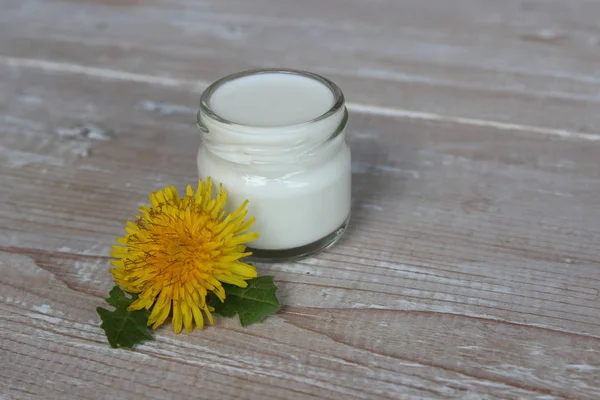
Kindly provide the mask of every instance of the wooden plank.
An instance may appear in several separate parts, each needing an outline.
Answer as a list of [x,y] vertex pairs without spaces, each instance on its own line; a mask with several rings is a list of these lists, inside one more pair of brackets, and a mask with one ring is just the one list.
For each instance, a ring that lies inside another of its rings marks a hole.
[[94,310],[111,286],[108,264],[109,247],[150,191],[171,183],[179,187],[195,179],[195,151],[200,141],[193,121],[198,93],[176,85],[130,82],[114,76],[98,77],[0,65],[0,106],[5,112],[0,121],[0,223],[2,227],[0,265],[0,358],[10,361],[0,368],[0,377],[10,384],[0,394],[11,397],[97,398],[97,392],[107,397],[130,398],[138,391],[150,398],[201,396],[223,398],[469,398],[597,398],[599,394],[600,347],[599,304],[600,219],[597,157],[600,147],[596,136],[557,135],[437,121],[354,114],[348,136],[353,151],[354,211],[348,235],[333,249],[299,262],[258,266],[260,273],[275,274],[285,310],[263,323],[243,330],[235,320],[219,320],[218,326],[188,335],[174,336],[167,328],[159,330],[156,341],[131,352],[108,349]]
[[486,0],[460,0],[449,3],[437,0],[376,1],[344,0],[285,2],[273,0],[224,0],[205,2],[190,0],[151,0],[142,2],[34,0],[20,3],[5,1],[0,16],[0,63],[14,57],[24,63],[54,60],[64,70],[76,65],[182,79],[209,82],[229,73],[248,68],[281,66],[310,69],[327,75],[340,84],[351,102],[397,109],[594,133],[600,132],[599,96],[600,92],[600,28],[597,17],[600,13],[600,3],[586,0],[554,1]]

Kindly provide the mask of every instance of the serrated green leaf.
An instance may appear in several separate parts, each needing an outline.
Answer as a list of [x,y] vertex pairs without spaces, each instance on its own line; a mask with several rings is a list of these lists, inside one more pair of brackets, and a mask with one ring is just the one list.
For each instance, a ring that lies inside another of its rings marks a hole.
[[109,297],[105,299],[108,304],[116,308],[126,308],[135,300],[135,296],[127,297],[125,292],[118,286],[114,286],[109,293]]
[[222,316],[231,317],[236,314],[239,316],[240,322],[244,327],[261,321],[266,317],[275,313],[280,309],[280,304],[276,296],[277,287],[274,283],[274,276],[262,276],[247,281],[248,285],[245,289],[233,285],[223,284],[226,294],[226,298],[223,303],[215,296],[209,297],[209,304],[216,309],[214,312]]
[[146,310],[127,311],[127,307],[136,299],[133,295],[130,299],[118,286],[114,286],[105,301],[116,309],[111,311],[101,307],[97,307],[96,309],[102,321],[101,327],[105,332],[109,343],[111,347],[116,348],[122,347],[131,348],[135,345],[146,341],[153,340],[153,336],[147,326],[147,321],[150,313]]

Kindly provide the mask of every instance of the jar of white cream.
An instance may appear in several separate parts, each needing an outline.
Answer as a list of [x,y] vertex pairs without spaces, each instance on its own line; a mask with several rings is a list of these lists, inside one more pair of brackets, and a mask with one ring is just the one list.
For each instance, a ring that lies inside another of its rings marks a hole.
[[257,217],[252,229],[260,234],[260,239],[250,243],[253,259],[260,261],[281,261],[309,255],[328,247],[337,241],[344,231],[350,214],[351,196],[351,155],[345,140],[345,130],[348,118],[343,93],[333,82],[316,74],[295,70],[266,69],[242,72],[224,78],[210,85],[202,95],[197,120],[203,136],[197,159],[200,179],[210,176],[215,183],[221,183],[228,192],[228,204],[235,208],[248,199],[249,216]]

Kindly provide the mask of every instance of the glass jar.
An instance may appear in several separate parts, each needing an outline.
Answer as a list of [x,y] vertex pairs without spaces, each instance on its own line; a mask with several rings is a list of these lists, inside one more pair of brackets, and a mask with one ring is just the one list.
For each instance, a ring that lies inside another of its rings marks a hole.
[[343,94],[337,85],[325,78],[315,74],[297,70],[266,69],[241,72],[224,78],[211,85],[202,93],[197,121],[204,136],[196,159],[201,180],[209,176],[216,183],[222,183],[229,194],[227,202],[232,211],[247,199],[249,215],[257,218],[252,229],[260,234],[260,239],[248,244],[256,261],[282,261],[306,256],[333,245],[343,234],[350,214],[351,196],[351,154],[344,137],[348,116]]

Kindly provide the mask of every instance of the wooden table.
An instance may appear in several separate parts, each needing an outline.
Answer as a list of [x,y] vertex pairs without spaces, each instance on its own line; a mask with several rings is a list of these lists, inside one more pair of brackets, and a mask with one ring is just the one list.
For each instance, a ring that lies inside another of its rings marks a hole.
[[[402,0],[177,0],[0,0],[0,312],[0,398],[5,399],[268,399],[556,399],[600,399],[600,2],[589,0]],[[276,275],[283,311],[261,324],[242,329],[237,319],[218,319],[215,327],[174,336],[168,325],[156,332],[156,340],[129,351],[109,349],[95,310],[113,284],[109,269],[109,248],[150,192],[173,183],[180,188],[196,179],[195,154],[201,138],[194,124],[199,95],[209,82],[235,71],[258,67],[305,68],[327,76],[344,88],[352,118],[348,138],[353,151],[353,219],[345,238],[332,249],[296,263],[258,265],[259,273]]]

